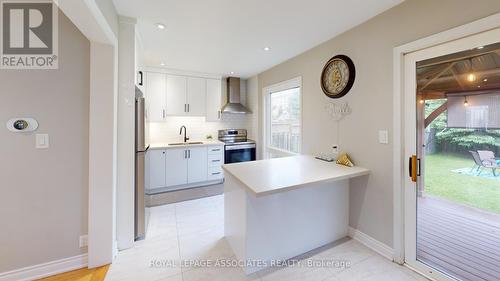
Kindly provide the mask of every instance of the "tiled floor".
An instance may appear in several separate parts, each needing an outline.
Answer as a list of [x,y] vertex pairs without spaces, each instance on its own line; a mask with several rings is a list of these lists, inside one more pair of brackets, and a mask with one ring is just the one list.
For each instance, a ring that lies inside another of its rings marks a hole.
[[[223,215],[223,195],[211,197],[151,208],[151,217],[146,239],[140,242],[132,249],[120,252],[108,273],[106,280],[138,280],[145,281],[149,280],[178,281],[238,281],[247,280],[270,281],[340,281],[363,280],[406,281],[427,280],[404,267],[395,264],[382,257],[354,240],[345,239],[337,243],[319,249],[303,257],[301,265],[265,270],[249,276],[245,275],[240,268],[230,267],[221,267],[185,266],[181,268],[177,266],[168,266],[172,261],[199,260],[236,259],[224,238]],[[351,265],[347,267],[315,267],[307,266],[308,261],[320,262],[325,261],[342,261],[348,261]]]

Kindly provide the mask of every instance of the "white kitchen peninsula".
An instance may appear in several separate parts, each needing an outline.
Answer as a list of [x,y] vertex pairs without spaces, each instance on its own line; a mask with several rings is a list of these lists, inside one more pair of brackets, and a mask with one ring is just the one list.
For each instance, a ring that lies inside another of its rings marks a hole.
[[225,236],[239,261],[246,261],[245,272],[249,274],[269,266],[273,261],[289,259],[347,236],[348,226],[349,179],[369,174],[369,170],[359,167],[347,167],[315,159],[313,156],[301,155],[288,157],[224,165],[225,177],[224,189],[225,203]]

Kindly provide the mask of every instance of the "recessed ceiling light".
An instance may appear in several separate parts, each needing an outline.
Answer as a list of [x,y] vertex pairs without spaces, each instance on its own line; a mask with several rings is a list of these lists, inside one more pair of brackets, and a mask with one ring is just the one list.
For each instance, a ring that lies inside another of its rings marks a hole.
[[165,64],[166,63],[162,62],[161,61],[160,66],[165,66]]
[[478,84],[477,88],[481,88],[480,84],[479,86]]
[[269,51],[271,49],[268,47],[264,47],[264,51]]
[[476,48],[479,49],[479,50],[484,48],[484,46],[480,46]]
[[486,78],[482,80],[485,82],[487,82],[489,80]]
[[231,70],[230,74],[234,74],[233,70],[232,72]]
[[162,30],[165,29],[165,25],[161,23],[157,23],[156,26],[157,28]]

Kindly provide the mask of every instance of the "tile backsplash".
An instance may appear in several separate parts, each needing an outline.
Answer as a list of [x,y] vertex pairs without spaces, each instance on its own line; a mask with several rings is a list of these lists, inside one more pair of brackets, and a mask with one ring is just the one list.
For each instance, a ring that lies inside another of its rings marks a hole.
[[207,135],[211,135],[213,139],[217,139],[218,134],[218,130],[225,129],[247,129],[248,131],[249,138],[253,137],[254,133],[253,124],[253,114],[222,114],[221,120],[216,122],[206,122],[204,117],[194,117],[172,116],[167,117],[165,122],[155,122],[149,123],[149,139],[150,143],[161,143],[182,141],[183,136],[179,135],[179,130],[182,125],[186,126],[187,130],[187,136],[193,141],[206,139]]

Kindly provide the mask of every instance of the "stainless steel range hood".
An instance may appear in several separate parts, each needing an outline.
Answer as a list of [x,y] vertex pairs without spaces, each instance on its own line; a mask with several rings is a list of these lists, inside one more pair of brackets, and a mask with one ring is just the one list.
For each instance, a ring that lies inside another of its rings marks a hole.
[[232,77],[227,77],[227,104],[222,107],[222,113],[228,113],[243,114],[252,113],[251,111],[241,104],[240,82],[240,78]]

